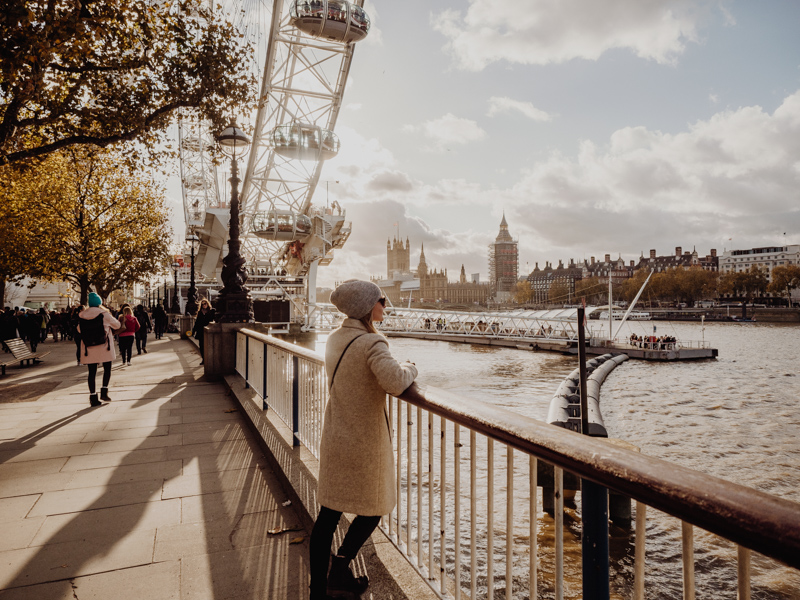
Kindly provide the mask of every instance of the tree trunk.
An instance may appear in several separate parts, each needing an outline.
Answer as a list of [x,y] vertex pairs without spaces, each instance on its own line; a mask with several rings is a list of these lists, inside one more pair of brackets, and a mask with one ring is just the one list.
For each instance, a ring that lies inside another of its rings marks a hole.
[[88,304],[89,282],[88,276],[82,274],[79,278],[80,294],[80,304],[87,306]]

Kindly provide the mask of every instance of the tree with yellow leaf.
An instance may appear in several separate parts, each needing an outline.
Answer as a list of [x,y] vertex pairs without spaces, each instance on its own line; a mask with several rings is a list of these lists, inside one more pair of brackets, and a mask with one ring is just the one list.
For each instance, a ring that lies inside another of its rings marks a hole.
[[[85,303],[91,286],[104,297],[121,286],[134,283],[162,270],[167,261],[171,235],[164,193],[141,168],[130,167],[116,153],[91,146],[77,146],[53,155],[26,173],[16,170],[19,183],[11,201],[21,207],[19,225],[22,229],[18,237],[33,236],[34,243],[25,245],[22,257],[17,256],[17,273],[52,281],[70,281],[80,292],[81,303]],[[28,195],[30,190],[40,190],[37,196]]]
[[[169,2],[142,0],[0,0],[0,164],[22,161],[76,145],[92,144],[104,147],[123,141],[135,140],[151,148],[164,139],[166,128],[175,118],[179,109],[191,109],[220,129],[233,112],[244,112],[255,97],[256,81],[252,67],[252,48],[222,10],[209,8],[205,0],[177,0]],[[143,146],[131,145],[126,148],[131,153]]]

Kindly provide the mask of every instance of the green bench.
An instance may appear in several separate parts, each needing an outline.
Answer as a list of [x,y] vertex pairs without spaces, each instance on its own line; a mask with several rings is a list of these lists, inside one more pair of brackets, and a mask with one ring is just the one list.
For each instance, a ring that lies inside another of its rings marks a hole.
[[6,371],[6,366],[15,363],[20,363],[20,365],[29,364],[33,364],[40,361],[40,359],[50,353],[50,351],[32,353],[23,340],[19,338],[14,338],[3,341],[4,345],[8,348],[14,358],[6,358],[0,359],[0,366],[2,369],[2,374],[5,375]]

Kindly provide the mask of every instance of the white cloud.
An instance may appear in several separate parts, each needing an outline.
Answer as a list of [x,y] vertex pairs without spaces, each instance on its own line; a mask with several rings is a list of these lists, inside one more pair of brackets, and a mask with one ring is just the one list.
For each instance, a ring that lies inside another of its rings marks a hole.
[[583,253],[623,252],[633,256],[656,246],[666,252],[673,246],[691,244],[719,246],[732,234],[739,248],[782,243],[775,232],[800,228],[800,205],[796,196],[800,182],[800,91],[789,97],[771,116],[756,106],[721,112],[675,136],[637,126],[617,130],[603,147],[584,141],[575,159],[554,154],[548,160],[533,166],[513,188],[504,192],[510,227],[516,226],[520,239],[534,240],[540,251],[557,247],[579,259]]
[[684,52],[686,43],[698,41],[697,27],[707,4],[704,0],[675,0],[668,2],[633,0],[605,0],[601,2],[587,2],[583,0],[472,0],[465,15],[450,8],[432,16],[432,26],[448,39],[446,47],[460,68],[479,71],[491,63],[503,60],[520,64],[538,64],[561,63],[577,58],[596,60],[606,51],[616,48],[628,48],[641,58],[671,65]]
[[501,212],[504,208],[512,235],[520,240],[521,264],[597,256],[607,253],[630,260],[655,247],[660,254],[671,253],[676,245],[706,253],[711,248],[746,248],[783,243],[782,231],[800,231],[800,91],[790,96],[771,114],[756,106],[723,111],[674,135],[639,127],[625,127],[614,132],[604,144],[581,141],[574,157],[556,153],[532,166],[505,189],[487,188],[468,180],[441,180],[428,184],[403,171],[385,148],[352,132],[342,132],[351,145],[361,148],[366,154],[353,153],[326,178],[342,179],[335,193],[353,221],[353,233],[343,251],[338,251],[332,265],[319,273],[325,281],[384,273],[386,237],[393,233],[393,222],[401,222],[401,237],[410,237],[413,265],[418,259],[419,244],[424,242],[429,264],[447,269],[454,280],[463,262],[468,273],[487,272],[486,246],[497,233]]
[[493,117],[501,113],[517,111],[526,117],[535,121],[549,121],[552,119],[551,115],[544,111],[536,108],[532,103],[515,100],[507,97],[498,97],[494,96],[489,99],[489,108],[486,116]]
[[448,113],[437,119],[427,121],[419,126],[405,125],[402,130],[409,133],[421,131],[425,137],[433,142],[434,147],[427,150],[445,151],[450,146],[463,145],[486,138],[486,132],[473,120],[457,117],[451,113]]

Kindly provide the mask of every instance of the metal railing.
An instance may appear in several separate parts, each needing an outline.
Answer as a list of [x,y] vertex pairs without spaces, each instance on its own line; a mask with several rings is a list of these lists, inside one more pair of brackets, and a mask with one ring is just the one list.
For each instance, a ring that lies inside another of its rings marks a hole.
[[[598,563],[597,553],[584,545],[582,552],[574,539],[593,527],[609,523],[601,506],[583,506],[581,527],[573,516],[565,526],[565,479],[584,481],[583,502],[587,502],[590,487],[607,499],[606,490],[634,499],[635,505],[633,565],[626,596],[639,600],[645,598],[645,545],[648,540],[647,506],[680,529],[680,583],[671,582],[677,594],[662,597],[695,598],[695,546],[709,543],[707,531],[736,544],[735,568],[737,597],[742,600],[751,598],[751,549],[785,564],[769,562],[769,569],[786,569],[785,579],[800,580],[800,505],[624,448],[602,439],[583,436],[485,403],[415,384],[398,398],[386,397],[396,452],[397,507],[381,524],[386,534],[439,596],[450,598],[532,598],[541,593],[559,600],[576,594],[581,569]],[[295,444],[303,443],[316,456],[328,386],[322,356],[261,334],[242,329],[238,334],[237,371],[295,433]],[[609,598],[609,591],[601,588],[584,590],[583,598]],[[552,494],[552,515],[543,512],[545,493]],[[609,581],[608,561],[599,579]],[[706,563],[702,569],[724,568]],[[695,537],[695,526],[705,531]],[[657,527],[652,536],[665,533]]]

